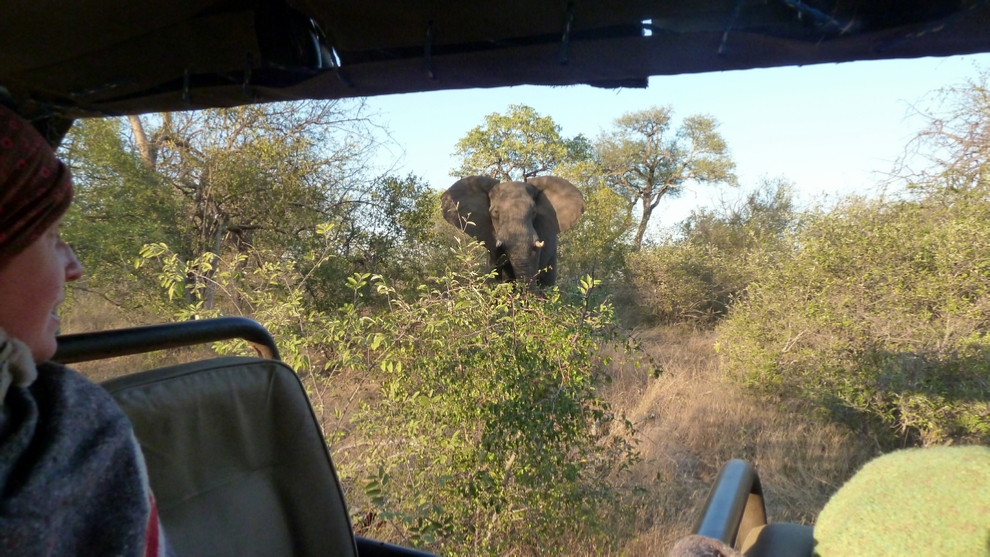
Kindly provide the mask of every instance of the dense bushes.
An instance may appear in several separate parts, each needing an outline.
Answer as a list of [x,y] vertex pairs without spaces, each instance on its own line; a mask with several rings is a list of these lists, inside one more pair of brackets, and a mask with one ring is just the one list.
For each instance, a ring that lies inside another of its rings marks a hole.
[[733,253],[725,251],[714,245],[699,245],[669,241],[658,246],[630,254],[628,260],[636,304],[660,323],[670,324],[680,322],[711,323],[726,312],[733,296],[746,286],[746,277],[742,270],[743,257],[733,258]]
[[[928,123],[910,144],[893,180],[912,196],[904,199],[849,199],[831,212],[812,215],[805,229],[796,235],[793,256],[766,270],[735,309],[720,333],[727,363],[751,384],[771,392],[804,396],[857,425],[883,425],[873,431],[897,433],[896,442],[931,444],[951,441],[990,442],[990,211],[990,182],[987,178],[990,132],[989,74],[982,70],[974,81],[941,90],[934,98],[941,111],[917,113]],[[924,169],[911,169],[920,160]]]
[[809,399],[848,423],[867,429],[886,442],[931,444],[953,440],[990,442],[990,233],[990,197],[982,180],[961,181],[955,173],[950,188],[934,179],[910,189],[914,196],[900,199],[847,199],[836,208],[796,215],[786,185],[765,186],[737,209],[695,213],[683,225],[680,235],[628,257],[630,277],[638,300],[661,323],[715,324],[728,314],[719,331],[719,346],[730,373],[763,392]]
[[660,323],[667,324],[689,322],[698,325],[712,325],[728,311],[731,304],[767,267],[768,262],[791,250],[784,233],[793,228],[796,218],[792,197],[792,187],[786,180],[768,180],[738,203],[727,203],[718,209],[694,211],[680,226],[680,231],[656,245],[631,254],[627,259],[629,279],[632,287],[634,303]]
[[[719,331],[719,347],[730,372],[763,392],[811,400],[834,415],[876,434],[884,442],[932,444],[954,440],[990,442],[990,198],[988,163],[990,97],[986,94],[989,75],[983,71],[975,81],[941,91],[934,99],[944,112],[918,112],[929,123],[911,143],[892,180],[904,198],[847,199],[831,210],[818,210],[796,218],[785,190],[750,198],[743,210],[693,214],[677,236],[629,257],[630,278],[640,299],[661,322],[689,321],[711,323],[728,314]],[[910,167],[920,161],[926,166],[921,171]]]
[[[603,400],[598,389],[608,379],[606,354],[629,354],[631,346],[614,323],[611,307],[598,298],[596,284],[589,278],[567,295],[556,289],[537,295],[509,284],[494,287],[479,273],[476,243],[452,256],[447,272],[403,293],[379,276],[360,274],[347,279],[353,302],[324,313],[305,309],[305,276],[291,261],[271,262],[253,271],[209,256],[184,264],[163,245],[149,245],[144,250],[146,265],[158,261],[161,283],[174,297],[193,296],[180,317],[203,317],[246,310],[274,332],[286,360],[304,375],[311,389],[323,392],[338,377],[358,378],[378,389],[366,397],[347,431],[327,431],[336,451],[336,459],[360,533],[457,556],[510,553],[557,554],[574,547],[598,548],[622,542],[622,525],[607,522],[620,513],[607,512],[621,500],[612,480],[636,459],[632,426]],[[201,301],[204,289],[180,292],[183,276],[203,276],[207,270],[227,298],[208,310]],[[318,264],[327,258],[314,253],[306,258]]]
[[375,441],[355,459],[365,475],[372,473],[364,488],[368,501],[383,522],[375,537],[402,532],[404,542],[424,544],[445,554],[502,554],[528,547],[528,552],[554,554],[582,542],[600,548],[615,540],[615,529],[605,530],[603,508],[613,505],[608,478],[634,460],[630,423],[615,415],[597,392],[607,377],[601,347],[618,341],[608,306],[593,302],[590,282],[583,284],[583,299],[568,300],[556,290],[540,298],[505,284],[492,291],[472,275],[450,274],[424,288],[415,303],[404,303],[383,284],[378,285],[379,295],[390,296],[391,311],[372,317],[372,342],[382,339],[369,364],[380,386],[379,396],[365,405],[355,418],[362,435]]
[[857,424],[882,424],[903,436],[928,444],[954,439],[990,442],[990,252],[990,198],[981,190],[963,192],[944,190],[919,199],[895,201],[850,199],[831,212],[811,215],[805,229],[797,235],[794,255],[762,273],[720,330],[721,347],[727,363],[750,384],[768,392],[805,396]]

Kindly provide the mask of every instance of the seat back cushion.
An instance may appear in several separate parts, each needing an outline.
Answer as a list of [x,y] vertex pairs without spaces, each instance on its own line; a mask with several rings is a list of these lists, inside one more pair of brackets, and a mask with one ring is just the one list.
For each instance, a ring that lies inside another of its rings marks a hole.
[[304,390],[295,373],[281,362],[250,358],[219,358],[144,372],[108,381],[103,384],[130,418],[147,462],[150,482],[167,537],[178,555],[252,556],[356,555],[355,543],[342,493],[323,437]]

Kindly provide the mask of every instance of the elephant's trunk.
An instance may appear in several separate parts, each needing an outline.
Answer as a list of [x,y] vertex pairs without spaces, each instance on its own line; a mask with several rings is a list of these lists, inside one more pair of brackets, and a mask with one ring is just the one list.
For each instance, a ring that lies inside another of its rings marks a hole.
[[514,278],[519,281],[532,285],[537,283],[537,276],[540,271],[539,267],[540,255],[542,244],[533,234],[531,239],[520,243],[507,250]]

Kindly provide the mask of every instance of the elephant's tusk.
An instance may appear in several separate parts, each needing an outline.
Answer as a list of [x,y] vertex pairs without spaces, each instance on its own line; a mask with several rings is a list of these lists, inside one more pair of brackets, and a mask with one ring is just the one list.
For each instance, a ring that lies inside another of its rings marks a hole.
[[540,248],[544,247],[545,243],[545,241],[541,240],[537,240],[534,245],[538,248]]

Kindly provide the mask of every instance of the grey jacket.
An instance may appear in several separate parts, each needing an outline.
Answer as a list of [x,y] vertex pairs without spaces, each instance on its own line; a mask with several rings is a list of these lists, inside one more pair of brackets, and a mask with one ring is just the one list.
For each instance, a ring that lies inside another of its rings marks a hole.
[[130,423],[107,392],[69,368],[50,363],[34,366],[27,347],[0,331],[0,516],[0,555],[70,555],[147,556],[171,555],[159,522],[140,448],[134,437]]

